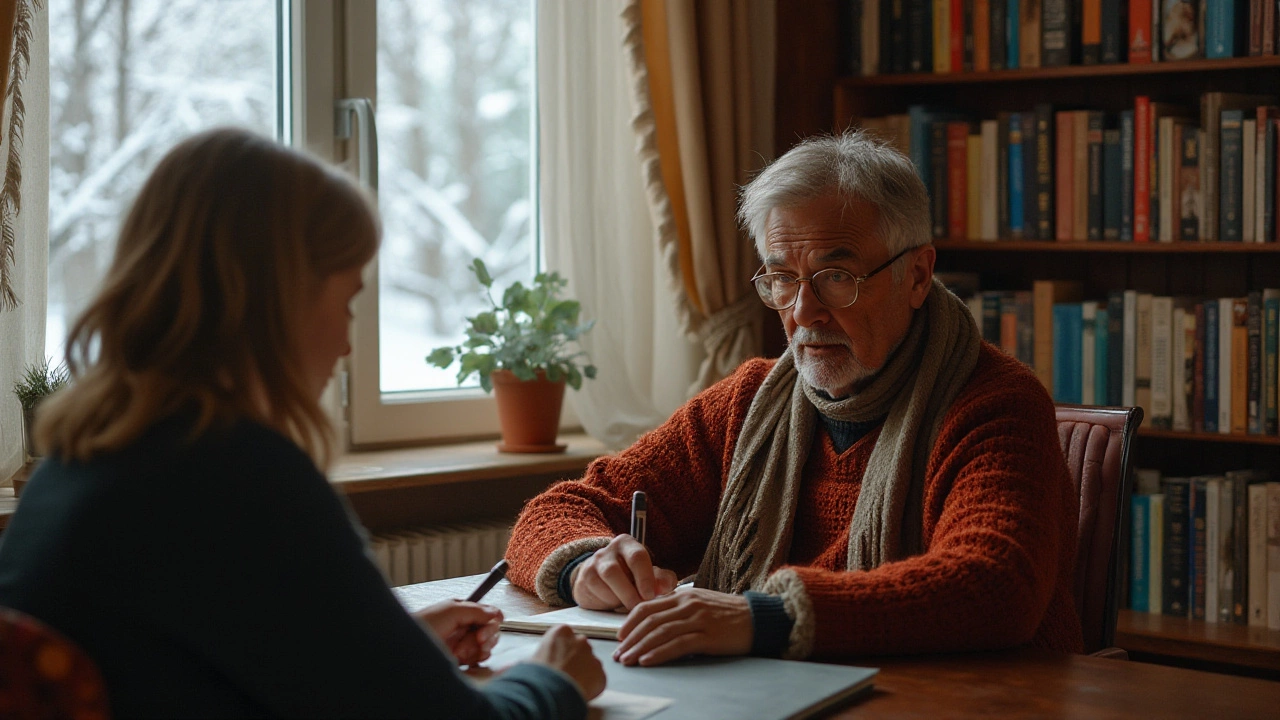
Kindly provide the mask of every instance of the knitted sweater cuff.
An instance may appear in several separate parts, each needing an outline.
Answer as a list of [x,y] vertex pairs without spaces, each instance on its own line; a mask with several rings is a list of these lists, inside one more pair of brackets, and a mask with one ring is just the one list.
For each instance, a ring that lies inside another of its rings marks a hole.
[[789,646],[789,639],[794,622],[787,613],[783,599],[779,596],[750,591],[743,593],[748,602],[752,617],[753,627],[753,637],[750,655],[762,657],[780,657]]
[[793,569],[782,569],[772,574],[763,585],[762,590],[766,594],[779,596],[785,608],[785,612],[793,621],[785,650],[781,655],[786,659],[805,659],[813,652],[815,637],[815,619],[812,605],[802,580]]
[[553,550],[542,563],[535,577],[535,590],[540,599],[550,605],[564,606],[572,603],[572,593],[567,597],[562,597],[560,591],[560,575],[565,566],[585,554],[590,554],[606,546],[613,539],[605,536],[572,541]]
[[583,553],[566,564],[559,573],[558,588],[558,594],[567,605],[575,605],[576,603],[573,598],[572,585],[572,575],[574,570],[586,560],[594,555],[595,551]]

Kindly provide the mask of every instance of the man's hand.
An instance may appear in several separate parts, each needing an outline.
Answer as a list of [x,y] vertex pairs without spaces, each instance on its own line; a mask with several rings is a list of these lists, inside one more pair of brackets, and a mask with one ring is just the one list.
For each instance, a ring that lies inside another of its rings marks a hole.
[[646,548],[629,535],[618,535],[606,546],[575,568],[571,581],[574,601],[584,609],[611,610],[623,607],[630,610],[642,602],[672,592],[677,582],[674,572],[653,566]]
[[459,665],[465,666],[480,663],[487,659],[498,640],[498,634],[503,616],[501,611],[495,607],[456,600],[447,600],[428,606],[416,615],[432,629],[450,651]]
[[754,630],[750,609],[746,597],[702,589],[689,589],[663,596],[640,604],[633,609],[619,630],[620,644],[612,657],[625,665],[658,665],[690,654],[727,655],[743,655],[751,650]]

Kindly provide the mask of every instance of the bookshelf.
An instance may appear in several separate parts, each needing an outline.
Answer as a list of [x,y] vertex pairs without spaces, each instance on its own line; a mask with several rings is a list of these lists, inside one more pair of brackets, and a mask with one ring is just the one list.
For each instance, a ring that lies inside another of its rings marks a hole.
[[[884,74],[869,76],[829,76],[832,129],[838,131],[859,125],[862,119],[905,113],[910,105],[929,105],[952,110],[974,120],[995,118],[1002,112],[1026,112],[1042,102],[1063,109],[1101,110],[1110,114],[1133,109],[1136,95],[1184,106],[1198,115],[1201,94],[1214,91],[1280,96],[1280,55],[1130,64],[1088,65],[975,72]],[[1035,280],[1070,280],[1082,282],[1084,300],[1105,300],[1112,290],[1134,290],[1159,296],[1242,297],[1252,290],[1280,287],[1280,243],[1063,241],[1017,240],[1005,236],[993,241],[936,238],[939,271],[976,272],[984,289],[1029,290]],[[1200,621],[1122,610],[1115,644],[1131,651],[1136,659],[1280,679],[1280,632],[1255,627],[1208,624]],[[1191,476],[1244,468],[1267,469],[1280,479],[1280,436],[1169,431],[1143,427],[1135,452],[1134,467],[1158,468],[1167,475]],[[816,22],[779,15],[783,49],[793,28],[808,27],[816,33]],[[805,118],[783,114],[778,119],[800,125]],[[842,51],[838,38],[829,55],[834,62]],[[812,64],[811,56],[803,56],[797,65]],[[786,76],[786,62],[781,62],[780,83]]]

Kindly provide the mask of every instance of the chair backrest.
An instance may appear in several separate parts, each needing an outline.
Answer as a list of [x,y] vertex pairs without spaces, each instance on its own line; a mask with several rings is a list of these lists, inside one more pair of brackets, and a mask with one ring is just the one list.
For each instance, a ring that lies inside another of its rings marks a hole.
[[0,607],[0,717],[16,720],[42,720],[54,718],[74,718],[78,720],[107,720],[109,713],[106,690],[96,665],[78,646],[37,619],[13,609]]
[[1058,405],[1056,411],[1060,443],[1080,499],[1074,593],[1083,632],[1085,653],[1093,653],[1112,644],[1116,623],[1118,599],[1123,581],[1121,556],[1126,546],[1128,507],[1132,486],[1131,457],[1134,437],[1143,416],[1142,408],[1097,407]]

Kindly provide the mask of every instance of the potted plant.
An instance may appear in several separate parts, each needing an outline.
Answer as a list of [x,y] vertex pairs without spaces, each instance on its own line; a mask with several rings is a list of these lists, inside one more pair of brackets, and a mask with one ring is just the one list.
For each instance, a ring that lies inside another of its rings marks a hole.
[[435,348],[426,358],[428,363],[442,369],[459,362],[458,384],[478,373],[481,388],[496,395],[503,440],[498,449],[505,452],[560,452],[566,446],[555,444],[565,385],[579,390],[584,377],[595,378],[596,370],[575,341],[594,326],[594,321],[579,323],[580,303],[560,296],[568,282],[555,273],[538,273],[530,288],[517,281],[504,291],[500,303],[495,301],[492,290],[493,280],[482,260],[476,258],[470,268],[484,289],[490,308],[467,319],[466,339],[459,345]]
[[[36,410],[42,400],[57,391],[68,382],[68,373],[64,366],[51,367],[49,361],[45,361],[27,365],[21,377],[15,384],[13,389],[22,409],[22,430],[26,459],[30,461],[40,457],[34,441],[34,429]],[[15,494],[20,494],[21,484],[25,484],[24,474],[20,472],[15,479]]]

